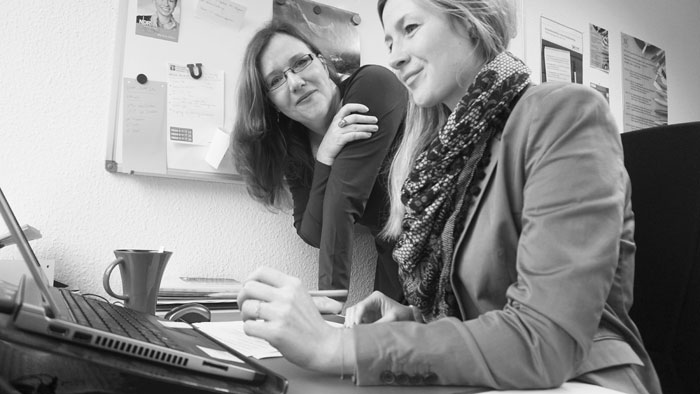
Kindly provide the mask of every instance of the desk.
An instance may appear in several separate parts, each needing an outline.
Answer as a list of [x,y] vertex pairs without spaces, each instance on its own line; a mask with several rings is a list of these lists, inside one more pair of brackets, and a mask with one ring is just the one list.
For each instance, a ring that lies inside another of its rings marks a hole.
[[[47,375],[61,377],[56,394],[89,393],[141,393],[166,392],[170,394],[193,394],[209,392],[220,392],[262,394],[258,389],[211,377],[194,378],[190,376],[183,382],[175,369],[159,366],[146,362],[141,362],[143,371],[148,371],[150,376],[125,373],[125,364],[135,362],[117,355],[106,357],[104,353],[85,347],[73,345],[51,338],[12,329],[9,315],[0,314],[0,378],[15,380],[21,377]],[[409,394],[413,393],[444,394],[496,393],[501,394],[621,394],[615,391],[585,384],[569,383],[554,390],[508,391],[498,392],[475,388],[440,386],[418,386],[414,387],[400,386],[355,386],[350,378],[341,381],[337,375],[322,374],[300,368],[282,358],[273,358],[258,361],[264,366],[282,375],[289,381],[288,394],[364,394]],[[152,379],[153,374],[158,375],[159,379]],[[0,392],[5,392],[1,384]]]
[[556,389],[544,390],[518,390],[496,391],[480,388],[475,388],[448,386],[355,386],[350,378],[341,381],[338,376],[334,376],[312,372],[298,367],[281,358],[263,359],[260,363],[287,378],[289,382],[288,394],[375,394],[409,394],[413,393],[436,394],[469,394],[473,393],[494,394],[624,394],[617,391],[587,384],[570,382]]
[[[562,387],[548,390],[520,390],[498,391],[482,388],[473,388],[457,386],[356,386],[349,376],[343,380],[337,375],[322,374],[301,368],[282,358],[270,358],[257,361],[262,365],[285,377],[289,383],[287,394],[356,394],[360,393],[375,394],[409,394],[413,393],[438,394],[469,394],[473,393],[498,394],[624,394],[617,391],[581,383],[565,383]],[[240,312],[236,309],[225,316],[232,320],[240,320]],[[324,316],[327,320],[342,323],[342,317],[334,315]]]

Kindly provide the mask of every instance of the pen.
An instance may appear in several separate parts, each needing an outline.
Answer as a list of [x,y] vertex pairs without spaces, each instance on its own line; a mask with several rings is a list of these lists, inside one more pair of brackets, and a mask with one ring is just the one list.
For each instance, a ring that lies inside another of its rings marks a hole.
[[[348,297],[348,290],[343,289],[341,290],[309,290],[308,293],[313,297],[319,297],[323,296],[328,297]],[[213,293],[208,295],[207,297],[212,298],[236,298],[238,295],[238,293],[232,292],[221,292],[219,293]]]

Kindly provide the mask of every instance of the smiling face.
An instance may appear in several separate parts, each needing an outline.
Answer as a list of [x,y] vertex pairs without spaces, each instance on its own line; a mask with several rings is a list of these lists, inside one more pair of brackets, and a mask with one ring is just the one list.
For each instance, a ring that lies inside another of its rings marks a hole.
[[417,0],[388,0],[382,14],[385,36],[385,41],[390,52],[389,63],[412,94],[414,102],[420,107],[430,107],[442,103],[453,109],[480,69],[484,61],[475,48],[465,26],[454,26],[446,14]]
[[174,11],[177,4],[177,0],[155,0],[155,7],[157,13],[163,16],[170,16]]
[[[284,34],[277,34],[272,37],[260,56],[260,72],[264,81],[269,84],[273,75],[278,75],[286,69],[287,82],[275,90],[268,92],[268,96],[277,109],[289,118],[303,124],[309,129],[323,134],[335,113],[335,108],[340,100],[338,89],[334,82],[330,79],[328,71],[324,64],[305,43],[294,37]],[[302,58],[312,52],[313,62],[297,74],[288,69]]]

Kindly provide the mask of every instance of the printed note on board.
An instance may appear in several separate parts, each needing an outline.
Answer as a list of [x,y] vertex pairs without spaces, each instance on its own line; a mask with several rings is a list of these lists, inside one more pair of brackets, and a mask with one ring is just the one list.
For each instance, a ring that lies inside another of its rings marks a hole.
[[199,0],[196,13],[197,17],[222,24],[239,30],[242,27],[247,7],[231,0]]
[[171,142],[198,145],[208,145],[212,140],[217,128],[223,126],[224,112],[224,76],[223,71],[210,71],[203,65],[194,72],[198,78],[194,78],[189,68],[183,65],[170,64],[168,74],[167,106],[168,110],[168,137]]
[[164,82],[152,81],[142,84],[131,78],[124,78],[123,143],[123,165],[126,170],[154,174],[165,174],[167,169],[167,162],[165,140],[166,108],[166,96],[167,88]]

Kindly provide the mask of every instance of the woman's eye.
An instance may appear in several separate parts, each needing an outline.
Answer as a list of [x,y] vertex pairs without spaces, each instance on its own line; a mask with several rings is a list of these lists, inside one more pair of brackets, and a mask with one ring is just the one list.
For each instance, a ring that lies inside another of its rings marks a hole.
[[294,69],[303,68],[307,66],[311,63],[311,58],[307,56],[305,56],[296,61],[293,66]]
[[416,28],[417,30],[418,25],[416,24],[409,24],[404,27],[404,31],[408,34],[412,33]]
[[271,87],[275,87],[282,84],[284,79],[284,77],[280,75],[276,75],[278,76],[274,76],[269,80],[268,85]]

